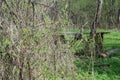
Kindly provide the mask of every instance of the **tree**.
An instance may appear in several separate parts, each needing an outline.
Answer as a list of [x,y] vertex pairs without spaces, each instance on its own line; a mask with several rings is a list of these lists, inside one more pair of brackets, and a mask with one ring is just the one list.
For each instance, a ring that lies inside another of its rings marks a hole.
[[98,0],[97,10],[94,21],[93,22],[91,28],[90,36],[92,39],[92,43],[91,41],[92,47],[90,50],[91,50],[91,55],[92,69],[92,76],[93,80],[94,80],[94,58],[96,50],[95,45],[96,45],[95,42],[96,31],[98,26],[101,14],[101,12],[103,0]]
[[92,38],[93,37],[96,35],[96,30],[99,24],[100,16],[101,16],[101,12],[103,0],[98,0],[97,12],[96,13],[95,18],[92,24],[91,30],[90,34]]

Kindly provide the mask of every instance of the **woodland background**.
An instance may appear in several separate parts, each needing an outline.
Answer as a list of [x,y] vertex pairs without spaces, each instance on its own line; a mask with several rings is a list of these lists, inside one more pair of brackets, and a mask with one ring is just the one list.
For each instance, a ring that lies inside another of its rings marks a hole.
[[[88,37],[91,30],[92,23],[94,22],[95,15],[97,10],[98,2],[100,0],[0,0],[0,79],[3,80],[119,80],[120,78],[119,70],[120,62],[119,52],[116,52],[115,57],[111,58],[110,59],[106,58],[101,61],[101,59],[97,59],[90,55],[93,51],[94,41],[89,42]],[[106,51],[113,49],[120,49],[120,35],[120,24],[120,0],[103,0],[101,12],[101,16],[98,25],[98,31],[109,31],[110,33],[105,36],[105,40],[104,47]],[[83,34],[84,40],[83,41],[79,40],[74,40],[74,33],[79,33]],[[101,67],[95,67],[95,64],[103,63],[104,62],[110,63],[110,67],[103,66]],[[74,54],[78,51],[80,55],[83,54],[79,52],[84,48],[85,54],[84,56],[77,56]],[[89,33],[85,35],[84,33]],[[64,34],[64,36],[62,35],[60,34]],[[57,36],[61,35],[61,37]]]

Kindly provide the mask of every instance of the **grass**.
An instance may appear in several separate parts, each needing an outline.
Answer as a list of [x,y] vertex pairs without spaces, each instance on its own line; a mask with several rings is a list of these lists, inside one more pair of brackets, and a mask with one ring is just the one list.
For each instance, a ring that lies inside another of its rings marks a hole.
[[[99,63],[100,62],[96,63],[99,64],[106,62],[104,63],[107,63],[111,65],[108,67],[94,67],[94,80],[120,80],[120,73],[119,75],[120,71],[120,51],[119,53],[120,49],[120,31],[118,30],[98,30],[98,32],[101,31],[106,31],[110,32],[109,34],[105,34],[104,37],[104,41],[103,43],[105,51],[107,51],[113,49],[119,49],[119,51],[114,53],[115,55],[114,54],[111,58],[107,59],[103,59],[103,61]],[[82,59],[78,59],[80,60],[76,60],[74,64],[78,67],[78,74],[81,74],[86,77],[86,75],[91,76],[91,67],[90,63],[91,64],[90,60],[87,62],[83,61],[82,63]],[[75,49],[77,48],[78,50],[80,46],[81,49],[80,45],[82,44],[77,42],[77,47]],[[85,79],[88,80],[90,79]],[[97,60],[99,61],[99,59]],[[77,80],[79,80],[78,78]]]
[[103,37],[105,37],[104,41],[104,45],[105,49],[111,49],[116,48],[120,48],[120,31],[113,30],[109,31],[112,33],[108,34],[107,34]]
[[[109,59],[109,62],[108,60],[105,62],[110,64],[110,67],[105,68],[107,67],[105,67],[99,68],[95,70],[98,74],[95,74],[95,76],[96,80],[120,80],[120,73],[119,75],[120,71],[120,52],[119,51],[113,54],[117,54],[113,56]],[[105,50],[116,49],[120,49],[120,31],[114,30],[109,30],[110,32],[110,34],[106,34],[104,37],[104,43],[103,43]]]

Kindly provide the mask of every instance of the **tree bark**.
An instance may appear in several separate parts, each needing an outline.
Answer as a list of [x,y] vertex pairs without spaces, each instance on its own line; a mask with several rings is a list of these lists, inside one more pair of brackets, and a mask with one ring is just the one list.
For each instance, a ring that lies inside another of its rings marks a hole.
[[103,0],[98,0],[97,12],[96,13],[95,18],[92,24],[90,35],[92,37],[94,37],[96,33],[96,30],[98,26],[101,14],[101,12]]
[[91,28],[90,37],[92,38],[91,45],[92,43],[92,48],[90,49],[91,51],[91,58],[92,72],[92,80],[94,80],[94,68],[95,54],[96,51],[95,44],[96,46],[95,41],[96,31],[98,26],[101,14],[101,12],[103,0],[98,0],[97,12],[96,13],[95,18],[92,24]]
[[120,9],[118,9],[117,19],[118,25],[120,22]]
[[3,1],[4,0],[0,0],[0,8],[1,8]]

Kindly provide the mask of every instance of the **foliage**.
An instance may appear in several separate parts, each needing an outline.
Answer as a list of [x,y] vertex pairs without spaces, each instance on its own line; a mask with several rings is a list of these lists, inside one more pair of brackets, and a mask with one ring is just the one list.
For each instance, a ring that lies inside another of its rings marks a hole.
[[[93,0],[70,0],[70,5],[68,0],[1,0],[0,3],[0,66],[0,79],[3,80],[89,80],[93,79],[98,80],[118,80],[120,77],[119,72],[120,74],[119,65],[120,61],[119,52],[114,53],[113,57],[108,60],[104,58],[102,62],[101,59],[95,59],[94,64],[98,64],[104,62],[104,61],[110,64],[110,67],[101,67],[103,68],[92,66],[92,59],[91,54],[94,43],[89,38],[90,27],[94,17],[96,11],[97,1]],[[101,28],[104,28],[97,31],[105,31],[105,27],[111,33],[104,36],[104,45],[105,51],[115,48],[120,48],[119,34],[120,32],[115,30],[111,30],[110,27],[115,28],[118,24],[116,21],[117,10],[119,9],[119,5],[120,1],[116,0],[115,1],[114,5],[111,6],[111,1],[114,1],[114,0],[105,0],[103,5],[102,16],[100,23]],[[87,22],[89,23],[82,28],[86,29],[82,32],[84,40],[83,41],[79,40],[74,40],[75,33],[81,32],[79,29]],[[78,52],[81,56],[76,56],[74,52]],[[84,50],[85,55],[80,52]],[[91,70],[94,67],[94,72]],[[73,14],[70,14],[72,10]],[[62,35],[63,38],[59,37]],[[74,22],[77,23],[78,24],[74,24]],[[94,76],[92,74],[93,72]]]

